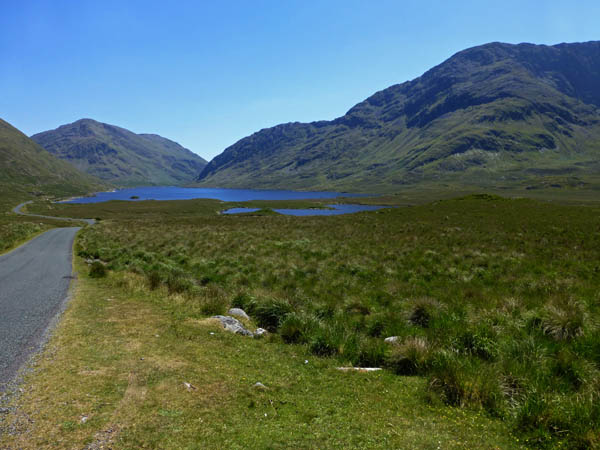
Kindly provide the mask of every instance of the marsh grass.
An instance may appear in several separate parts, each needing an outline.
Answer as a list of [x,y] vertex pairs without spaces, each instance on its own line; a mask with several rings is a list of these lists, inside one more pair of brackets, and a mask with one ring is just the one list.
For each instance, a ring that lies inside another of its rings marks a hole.
[[[235,217],[216,214],[225,206],[215,201],[145,202],[55,207],[67,215],[104,218],[97,226],[84,230],[77,244],[77,254],[102,258],[114,272],[137,272],[149,287],[182,296],[176,314],[188,317],[202,317],[206,291],[211,287],[218,289],[218,303],[244,308],[257,323],[279,333],[284,341],[301,346],[314,355],[332,357],[342,363],[361,365],[384,365],[397,373],[424,376],[427,381],[424,397],[458,407],[480,409],[511,424],[531,446],[597,447],[600,416],[596,400],[600,392],[596,374],[600,360],[600,336],[596,322],[600,300],[600,210],[594,206],[568,206],[523,199],[507,199],[490,195],[477,195],[416,206],[343,216],[314,217],[258,216]],[[386,336],[399,336],[399,346],[382,345]]]
[[[0,447],[26,449],[55,448],[170,448],[211,449],[234,448],[254,449],[275,448],[413,448],[417,449],[446,448],[523,448],[504,423],[471,410],[424,402],[421,394],[427,387],[424,379],[417,377],[400,377],[386,371],[365,374],[336,371],[339,362],[330,358],[317,358],[304,346],[284,344],[276,333],[265,339],[251,339],[225,332],[218,322],[196,315],[195,296],[170,292],[164,283],[152,291],[144,274],[111,270],[104,279],[90,279],[82,259],[77,258],[76,267],[80,274],[73,299],[45,352],[37,359],[35,369],[28,376],[16,410],[0,415]],[[259,391],[251,387],[259,380],[268,388]]]

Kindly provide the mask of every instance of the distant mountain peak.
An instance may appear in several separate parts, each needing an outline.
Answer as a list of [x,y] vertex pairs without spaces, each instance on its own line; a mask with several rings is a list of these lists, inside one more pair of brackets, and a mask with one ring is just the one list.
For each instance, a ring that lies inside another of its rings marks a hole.
[[109,187],[96,178],[80,172],[66,162],[59,159],[50,154],[28,137],[8,123],[0,119],[0,192],[25,195],[33,192],[51,194],[62,196],[88,193],[94,191]]
[[67,161],[79,169],[109,182],[124,186],[141,185],[180,185],[192,182],[199,171],[206,165],[206,161],[191,151],[174,142],[155,134],[137,134],[120,127],[85,118],[36,135],[31,137],[51,153]]
[[331,121],[283,124],[257,132],[235,143],[211,161],[200,174],[198,180],[203,185],[230,187],[292,187],[309,189],[392,190],[404,185],[427,182],[455,182],[474,185],[526,184],[541,177],[569,178],[573,183],[580,173],[583,178],[592,171],[599,171],[600,135],[600,40],[582,43],[550,45],[491,43],[462,50],[417,78],[379,91],[353,107],[343,116]]

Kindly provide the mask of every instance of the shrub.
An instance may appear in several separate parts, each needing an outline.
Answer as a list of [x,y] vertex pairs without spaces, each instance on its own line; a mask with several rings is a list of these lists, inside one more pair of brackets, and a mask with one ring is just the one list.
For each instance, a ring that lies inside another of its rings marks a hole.
[[253,312],[259,326],[266,329],[271,332],[276,332],[285,316],[291,312],[291,306],[285,301],[277,299],[268,299],[259,302]]
[[102,262],[98,261],[94,261],[91,265],[90,267],[89,276],[93,278],[101,278],[106,277],[107,273],[106,267],[105,266]]
[[563,304],[556,302],[545,307],[542,314],[542,321],[541,325],[544,333],[558,340],[568,340],[583,335],[586,315],[583,305],[577,301],[570,299]]
[[371,315],[367,320],[365,324],[366,328],[366,335],[373,337],[381,337],[386,327],[385,318],[381,315]]
[[194,284],[191,279],[187,278],[183,272],[179,270],[170,270],[166,278],[165,283],[167,286],[169,293],[182,293],[187,291],[191,291]]
[[440,351],[436,356],[431,367],[429,379],[429,390],[437,395],[447,404],[455,406],[469,406],[482,407],[494,414],[499,415],[504,411],[504,399],[500,375],[494,366],[473,358],[461,356],[454,352]]
[[336,354],[338,350],[336,346],[332,343],[329,336],[325,332],[321,331],[313,336],[310,340],[309,345],[309,349],[313,354],[321,356],[330,356]]
[[386,365],[399,375],[415,375],[424,373],[428,368],[430,364],[430,358],[431,352],[429,344],[424,338],[418,337],[410,337],[399,344],[393,345],[392,349],[386,360]]
[[561,349],[557,354],[555,359],[553,359],[551,367],[554,375],[564,382],[568,383],[572,389],[579,390],[584,384],[591,385],[593,381],[597,379],[598,374],[593,364],[578,356],[568,349]]
[[437,301],[427,298],[422,298],[416,300],[412,302],[412,310],[409,316],[409,321],[411,324],[425,328],[427,328],[436,311],[440,309],[440,305]]
[[226,308],[225,304],[222,298],[214,296],[209,296],[201,303],[200,310],[204,315],[211,316],[216,315],[220,315],[225,314]]
[[246,313],[250,315],[254,314],[255,310],[256,310],[257,302],[255,298],[247,293],[243,292],[235,296],[230,305],[234,308],[238,308],[243,309]]
[[345,310],[349,313],[351,314],[368,315],[370,314],[370,307],[361,302],[357,301],[353,301],[346,305]]
[[155,270],[151,270],[147,275],[148,281],[150,285],[150,289],[153,290],[157,289],[161,284],[163,280],[161,275],[159,271]]
[[369,339],[365,338],[360,343],[357,354],[353,362],[353,364],[365,367],[377,367],[382,365],[385,361],[386,347],[388,346],[380,339]]
[[296,313],[288,313],[280,324],[279,333],[286,344],[287,343],[304,343],[308,341],[308,338],[313,330],[319,325],[316,319]]
[[455,340],[454,345],[461,353],[478,357],[485,360],[494,360],[498,354],[498,346],[493,338],[477,331],[471,330],[467,330],[459,334],[461,335]]

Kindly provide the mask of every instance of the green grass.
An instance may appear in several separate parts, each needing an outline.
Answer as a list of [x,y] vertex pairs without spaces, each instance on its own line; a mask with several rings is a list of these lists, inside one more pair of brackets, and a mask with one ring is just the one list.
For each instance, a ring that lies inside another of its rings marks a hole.
[[[144,275],[113,271],[103,280],[90,278],[81,259],[76,259],[79,275],[73,299],[45,352],[38,358],[34,372],[26,379],[24,392],[18,400],[18,411],[0,416],[0,426],[12,429],[14,433],[0,434],[0,448],[83,448],[93,443],[98,448],[257,448],[422,448],[520,448],[519,440],[509,432],[505,424],[479,411],[428,403],[424,398],[427,381],[418,377],[399,377],[390,372],[362,374],[340,372],[336,359],[314,357],[306,347],[285,345],[276,334],[260,340],[228,334],[217,324],[189,311],[188,299],[163,285],[153,290]],[[268,390],[254,390],[253,385],[260,380]]]
[[36,235],[55,226],[64,226],[66,223],[54,220],[17,216],[10,211],[18,204],[33,199],[37,200],[82,195],[92,191],[106,189],[108,186],[99,180],[79,172],[66,162],[55,158],[25,135],[0,118],[0,254],[12,249]]
[[12,209],[23,200],[27,199],[27,196],[15,196],[7,192],[5,196],[0,195],[0,255],[13,249],[26,242],[32,238],[54,227],[67,226],[74,226],[73,223],[59,220],[40,218],[36,218],[13,214]]
[[[100,225],[84,230],[77,244],[78,255],[102,259],[112,273],[133,273],[145,280],[148,286],[180,296],[174,313],[183,318],[202,319],[215,302],[244,308],[258,325],[278,332],[283,340],[304,352],[359,366],[384,365],[390,373],[421,376],[420,396],[424,404],[445,405],[483,412],[508,424],[528,445],[539,447],[598,447],[600,330],[597,325],[600,285],[600,209],[596,206],[581,207],[522,199],[511,200],[488,195],[478,195],[410,207],[332,217],[228,216],[216,214],[227,205],[217,201],[197,200],[177,202],[114,202],[98,205],[53,205],[53,212],[76,217],[102,217]],[[383,344],[383,337],[398,336],[397,345]]]

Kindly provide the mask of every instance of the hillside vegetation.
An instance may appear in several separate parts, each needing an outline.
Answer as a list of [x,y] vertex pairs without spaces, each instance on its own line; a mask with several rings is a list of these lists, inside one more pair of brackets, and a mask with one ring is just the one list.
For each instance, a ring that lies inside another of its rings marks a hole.
[[10,212],[18,203],[42,196],[57,197],[80,195],[109,188],[106,184],[91,176],[81,173],[65,162],[53,156],[11,125],[0,119],[0,254],[12,248],[33,236],[54,226],[59,226],[61,222],[44,219],[16,216]]
[[[84,230],[77,244],[78,255],[107,261],[110,274],[130,273],[139,289],[156,290],[173,296],[173,314],[180,318],[199,319],[225,311],[230,305],[244,308],[258,324],[311,354],[338,360],[340,365],[383,366],[397,375],[424,377],[420,398],[429,404],[480,410],[489,416],[503,419],[529,446],[581,448],[598,447],[600,379],[600,330],[598,326],[600,233],[599,207],[564,206],[524,199],[511,200],[489,195],[477,195],[423,205],[331,217],[237,216],[215,215],[216,211],[229,207],[217,201],[199,200],[175,202],[115,202],[93,205],[48,205],[37,209],[70,216],[103,217],[99,225]],[[398,336],[394,344],[383,343],[388,336]]]
[[34,135],[32,139],[51,153],[68,162],[78,169],[111,183],[121,186],[148,185],[179,185],[188,183],[194,180],[201,169],[206,165],[206,161],[191,151],[172,141],[154,134],[136,134],[128,130],[89,119],[83,119],[70,124]]
[[460,52],[415,80],[392,86],[375,94],[352,108],[343,116],[332,121],[284,124],[262,130],[232,145],[208,164],[197,180],[204,186],[237,187],[327,189],[392,192],[409,185],[426,185],[434,183],[468,186],[533,189],[551,186],[556,189],[590,184],[597,188],[600,184],[600,41],[577,44],[562,44],[554,46],[492,43]]
[[16,197],[25,198],[41,194],[64,196],[79,194],[83,194],[97,190],[106,189],[108,185],[93,177],[80,172],[65,162],[53,156],[21,132],[6,122],[0,119],[0,191],[4,194],[1,201],[5,201],[8,193]]

